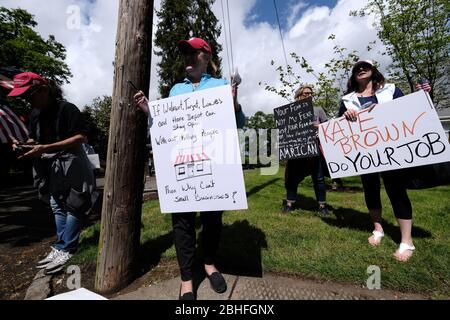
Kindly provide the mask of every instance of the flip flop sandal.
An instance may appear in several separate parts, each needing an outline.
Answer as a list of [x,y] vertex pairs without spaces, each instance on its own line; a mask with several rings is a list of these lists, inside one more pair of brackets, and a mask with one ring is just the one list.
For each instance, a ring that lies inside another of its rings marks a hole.
[[378,245],[381,241],[381,240],[384,236],[384,232],[379,231],[375,230],[372,233],[374,237],[373,238],[377,243]]
[[409,250],[412,251],[416,250],[415,249],[415,247],[413,245],[409,245],[405,243],[401,243],[399,247],[398,252],[400,254],[402,254]]
[[401,243],[398,250],[397,251],[394,255],[397,261],[402,262],[407,262],[410,258],[411,256],[406,259],[407,260],[402,260],[396,255],[397,253],[401,255],[407,251],[409,251],[413,252],[415,249],[416,248],[412,245],[409,245],[405,243]]

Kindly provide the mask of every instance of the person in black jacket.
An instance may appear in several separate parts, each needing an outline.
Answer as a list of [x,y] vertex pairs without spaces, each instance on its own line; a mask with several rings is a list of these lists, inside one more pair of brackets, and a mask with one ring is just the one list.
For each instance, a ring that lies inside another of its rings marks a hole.
[[96,195],[94,177],[86,154],[82,148],[82,143],[86,141],[87,128],[80,111],[76,106],[62,99],[62,91],[54,82],[44,78],[37,74],[28,72],[18,74],[14,78],[14,87],[8,96],[13,97],[21,97],[31,104],[33,109],[30,119],[30,137],[36,142],[32,144],[25,144],[18,146],[27,150],[21,158],[34,158],[34,178],[41,200],[48,201],[55,216],[57,239],[46,258],[38,262],[38,268],[45,268],[45,273],[52,273],[62,270],[63,266],[77,249],[83,216],[90,210],[93,199]]

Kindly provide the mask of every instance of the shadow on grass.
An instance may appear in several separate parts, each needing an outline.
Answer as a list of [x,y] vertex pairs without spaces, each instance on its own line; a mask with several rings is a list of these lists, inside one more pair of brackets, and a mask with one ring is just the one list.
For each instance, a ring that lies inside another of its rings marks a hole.
[[148,240],[141,245],[139,251],[139,276],[140,276],[148,272],[152,269],[159,264],[162,254],[170,248],[173,244],[173,232],[171,231],[154,239]]
[[364,192],[363,188],[358,186],[348,186],[340,187],[336,189],[334,189],[332,188],[334,187],[326,185],[327,190],[327,194],[328,192],[341,193],[353,193]]
[[[253,226],[246,220],[237,221],[230,225],[224,225],[222,232],[220,246],[217,254],[216,263],[217,268],[223,273],[232,275],[252,277],[262,277],[262,259],[261,252],[263,248],[267,248],[266,236],[262,230]],[[206,278],[206,274],[203,267],[201,258],[201,234],[198,241],[200,245],[197,252],[194,270],[194,287],[196,291],[199,286]]]
[[250,190],[247,193],[247,197],[251,196],[251,195],[255,194],[268,186],[273,184],[282,178],[275,178],[273,179],[268,181],[260,185],[254,187]]
[[298,193],[295,204],[295,209],[299,209],[307,211],[316,212],[318,208],[318,203],[316,199],[299,194]]
[[[340,208],[333,210],[333,212],[337,219],[329,218],[322,218],[323,221],[329,225],[341,228],[348,228],[363,231],[367,231],[369,235],[373,230],[373,224],[369,214],[349,208]],[[395,243],[400,243],[401,237],[399,227],[383,219],[381,221],[385,235],[389,236]],[[433,235],[428,231],[418,227],[413,226],[412,231],[412,238],[429,238]]]
[[[230,225],[224,225],[222,230],[220,246],[217,254],[216,265],[221,272],[228,274],[253,277],[262,277],[262,263],[261,250],[267,247],[266,237],[263,231],[251,225],[246,219],[242,221],[237,221]],[[135,278],[137,278],[150,271],[159,264],[162,254],[170,248],[173,244],[173,232],[171,231],[154,239],[150,239],[141,245],[139,251],[138,269]],[[201,231],[197,241],[197,248],[193,269],[194,286],[196,290],[206,277],[203,265],[202,233]],[[98,245],[100,228],[96,227],[91,234],[80,242],[80,251],[84,251]],[[200,218],[196,216],[196,229],[201,228]]]

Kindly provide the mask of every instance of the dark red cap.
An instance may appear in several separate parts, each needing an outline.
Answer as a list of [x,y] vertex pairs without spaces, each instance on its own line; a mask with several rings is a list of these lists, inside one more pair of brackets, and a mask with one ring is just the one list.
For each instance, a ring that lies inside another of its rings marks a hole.
[[33,86],[38,85],[44,85],[48,84],[48,80],[47,80],[39,75],[31,72],[25,72],[23,73],[17,74],[13,79],[13,90],[7,95],[10,97],[19,96],[23,94],[30,88]]
[[207,42],[200,38],[192,37],[194,38],[192,38],[188,40],[183,40],[179,41],[178,46],[179,50],[183,53],[185,53],[189,47],[197,50],[202,50],[206,52],[211,54],[212,50],[210,46]]

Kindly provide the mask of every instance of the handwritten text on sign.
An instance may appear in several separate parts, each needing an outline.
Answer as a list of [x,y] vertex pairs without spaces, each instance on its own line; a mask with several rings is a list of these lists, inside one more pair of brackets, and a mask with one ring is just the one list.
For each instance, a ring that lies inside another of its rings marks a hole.
[[430,99],[424,91],[420,91],[377,106],[370,112],[366,109],[358,113],[358,118],[356,122],[349,122],[343,117],[329,121],[320,125],[319,130],[319,137],[324,154],[332,178],[337,178],[398,169],[450,161],[450,147],[438,116]]
[[318,155],[317,130],[313,127],[314,113],[311,98],[299,101],[274,109],[274,117],[279,134],[279,160],[285,160],[309,157]]
[[216,88],[190,93],[156,101],[150,103],[150,116],[152,117],[151,136],[160,205],[162,213],[233,210],[247,209],[247,203],[235,119],[233,103],[230,86],[222,86]]

